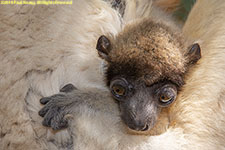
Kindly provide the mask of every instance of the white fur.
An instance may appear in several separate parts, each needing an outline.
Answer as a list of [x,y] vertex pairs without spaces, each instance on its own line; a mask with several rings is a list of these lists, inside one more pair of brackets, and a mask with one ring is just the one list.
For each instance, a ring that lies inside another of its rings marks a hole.
[[1,112],[0,119],[0,148],[5,149],[55,149],[58,143],[68,142],[70,137],[67,131],[64,131],[54,134],[48,129],[44,128],[41,124],[42,118],[38,116],[38,112],[42,106],[40,105],[39,100],[42,96],[48,96],[58,92],[61,87],[68,83],[72,83],[81,89],[99,86],[100,89],[104,84],[100,68],[101,60],[98,56],[95,48],[97,39],[100,35],[108,33],[115,34],[120,30],[122,26],[121,19],[116,11],[111,8],[106,2],[99,0],[75,0],[71,6],[54,5],[48,6],[9,5],[1,5],[0,16],[0,59],[1,63],[0,68],[0,108]]
[[[224,78],[225,62],[225,44],[224,40],[225,36],[225,2],[222,0],[199,0],[191,13],[184,28],[184,33],[189,39],[194,41],[198,40],[202,41],[201,47],[203,52],[203,57],[195,68],[194,67],[187,77],[187,83],[178,96],[177,102],[170,111],[171,119],[174,124],[170,126],[166,132],[158,136],[138,136],[126,134],[122,123],[118,114],[118,108],[113,102],[103,100],[102,105],[105,106],[102,110],[98,110],[82,107],[82,113],[76,115],[71,123],[72,125],[69,129],[58,132],[54,132],[50,129],[45,128],[41,124],[42,119],[37,113],[41,107],[38,100],[43,96],[48,96],[58,92],[61,87],[68,83],[72,83],[81,89],[92,88],[100,88],[104,85],[100,68],[101,62],[97,55],[95,48],[97,38],[102,34],[108,33],[115,34],[121,30],[123,24],[117,12],[110,8],[108,4],[100,0],[74,0],[72,6],[29,6],[25,5],[19,6],[1,6],[0,13],[0,102],[0,149],[32,150],[39,149],[73,149],[71,144],[73,141],[74,149],[89,150],[113,149],[130,150],[185,150],[189,149],[210,150],[225,149],[224,138],[225,140],[225,105],[224,100],[225,96],[225,82]],[[128,17],[127,21],[133,18]]]
[[[170,110],[171,120],[171,124],[166,132],[158,136],[142,136],[128,135],[124,132],[122,124],[118,115],[113,113],[118,108],[109,102],[106,102],[105,106],[110,105],[114,111],[110,113],[108,109],[96,110],[83,111],[82,116],[78,115],[74,118],[76,118],[73,122],[72,131],[75,131],[76,136],[81,138],[74,139],[78,141],[79,145],[84,141],[86,142],[81,149],[120,149],[127,150],[131,149],[146,150],[152,150],[156,149],[165,150],[187,150],[191,149],[208,150],[212,150],[225,149],[224,138],[225,140],[225,105],[224,101],[225,95],[225,82],[224,78],[225,70],[225,44],[224,40],[225,30],[224,16],[225,8],[225,1],[212,1],[208,2],[203,0],[199,0],[191,13],[183,30],[185,35],[192,41],[201,41],[202,58],[195,67],[190,70],[186,78],[186,84],[182,89],[175,103]],[[211,21],[213,25],[208,25]]]

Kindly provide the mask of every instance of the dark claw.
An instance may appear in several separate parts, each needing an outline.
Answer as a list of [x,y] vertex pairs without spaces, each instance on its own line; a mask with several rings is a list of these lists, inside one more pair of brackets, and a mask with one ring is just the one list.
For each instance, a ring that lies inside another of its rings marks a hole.
[[40,99],[40,103],[44,105],[48,103],[51,99],[52,98],[45,97]]
[[69,84],[65,85],[61,90],[60,88],[60,92],[64,92],[67,93],[77,89],[73,84]]

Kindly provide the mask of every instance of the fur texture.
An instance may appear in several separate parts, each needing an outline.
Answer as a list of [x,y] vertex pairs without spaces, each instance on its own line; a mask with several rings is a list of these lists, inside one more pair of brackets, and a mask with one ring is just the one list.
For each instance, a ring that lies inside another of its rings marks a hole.
[[171,112],[173,117],[172,121],[174,124],[174,128],[179,127],[184,129],[184,133],[188,133],[187,139],[190,145],[188,145],[189,149],[214,150],[221,149],[225,149],[225,127],[224,129],[225,121],[225,103],[224,99],[225,95],[225,82],[224,78],[225,74],[225,44],[224,40],[225,36],[225,22],[223,21],[225,18],[224,14],[225,12],[225,1],[221,0],[214,0],[210,1],[198,0],[190,14],[186,23],[183,29],[185,36],[191,40],[196,41],[201,41],[202,58],[199,62],[199,65],[192,70],[186,80],[186,84],[178,98],[179,99],[178,103],[171,108]]
[[100,85],[100,89],[104,84],[101,77],[101,59],[99,59],[95,48],[97,38],[110,30],[112,34],[116,34],[120,29],[122,25],[119,15],[109,4],[100,0],[88,1],[90,0],[75,0],[71,6],[54,5],[48,6],[12,5],[7,5],[1,6],[0,15],[0,58],[1,62],[0,71],[0,108],[1,112],[0,119],[0,145],[1,149],[16,149],[20,150],[31,149],[68,149],[71,145],[71,136],[65,131],[53,133],[41,125],[41,117],[37,116],[41,106],[38,100],[43,96],[47,96],[58,92],[61,87],[70,82],[82,89],[93,87]]
[[[41,97],[51,95],[58,92],[61,87],[68,83],[72,83],[81,89],[92,88],[103,88],[102,71],[101,69],[102,63],[97,54],[95,47],[97,39],[100,35],[110,32],[113,36],[121,29],[124,24],[119,13],[111,8],[110,2],[99,0],[75,0],[71,6],[53,5],[46,6],[16,5],[1,5],[0,16],[0,59],[1,63],[0,68],[0,109],[1,113],[0,118],[0,147],[3,149],[16,149],[20,150],[31,149],[67,149],[71,147],[72,136],[68,135],[68,131],[63,131],[55,133],[45,128],[41,124],[41,119],[37,113],[41,107],[39,100]],[[147,1],[142,1],[147,6],[152,5]],[[133,12],[139,14],[138,10]],[[126,6],[131,2],[127,1]],[[125,11],[124,15],[129,16]]]
[[[225,104],[224,100],[225,96],[225,82],[224,78],[225,62],[225,53],[224,49],[225,45],[224,41],[225,29],[224,17],[225,9],[225,2],[222,0],[218,1],[214,0],[210,1],[198,0],[191,13],[183,29],[185,35],[191,42],[196,41],[201,41],[202,58],[198,63],[198,65],[191,69],[186,79],[186,84],[182,89],[176,101],[168,113],[170,117],[170,123],[166,132],[158,136],[151,137],[139,136],[128,136],[116,128],[112,128],[112,125],[119,126],[120,122],[117,115],[112,113],[103,113],[104,115],[98,113],[99,111],[93,110],[95,113],[91,111],[82,113],[83,115],[87,113],[82,121],[78,119],[75,119],[73,128],[78,128],[81,133],[85,133],[98,141],[103,142],[104,149],[139,149],[143,150],[152,149],[166,149],[187,150],[191,149],[208,150],[212,150],[225,149],[224,141],[225,129]],[[85,122],[91,121],[90,124],[80,124],[80,122]],[[93,147],[92,146],[86,145],[82,149]],[[109,137],[105,136],[102,138],[103,135],[112,135]],[[91,145],[92,139],[88,142]],[[97,118],[101,118],[101,122]],[[86,119],[88,115],[90,118]]]
[[109,67],[107,74],[107,81],[111,81],[112,77],[114,77],[120,74],[126,76],[135,78],[144,79],[150,85],[164,79],[168,79],[180,86],[184,83],[182,77],[186,69],[186,61],[183,53],[182,52],[188,48],[184,45],[183,38],[177,30],[164,25],[163,21],[157,22],[155,20],[147,19],[137,21],[131,25],[126,26],[124,30],[114,39],[112,41],[112,47],[109,53]]
[[166,0],[156,0],[156,5],[165,10],[168,12],[172,12],[177,9],[179,5],[181,0],[168,0],[170,1]]
[[[224,113],[224,93],[225,85],[223,80],[224,76],[224,70],[225,64],[224,59],[225,55],[224,50],[224,44],[223,40],[225,30],[224,27],[223,18],[225,3],[222,1],[209,3],[203,0],[197,2],[184,28],[184,32],[187,37],[193,41],[201,40],[201,45],[203,52],[203,57],[194,68],[191,69],[186,79],[186,84],[181,91],[176,101],[168,113],[170,117],[170,123],[165,133],[158,136],[133,136],[125,134],[119,116],[115,113],[118,108],[112,102],[104,100],[105,104],[100,102],[103,106],[109,104],[112,109],[99,109],[83,107],[81,110],[89,110],[76,115],[75,116],[71,127],[72,135],[77,135],[73,138],[80,144],[75,148],[82,149],[139,149],[143,150],[154,149],[168,149],[185,150],[190,149],[211,150],[224,149],[224,126],[225,122]],[[206,18],[202,17],[204,15],[196,15],[199,11],[204,12],[207,7],[210,8]],[[211,23],[215,21],[217,26],[206,26],[209,19]],[[199,23],[196,28],[192,28],[195,24]],[[88,143],[81,143],[85,140]],[[204,9],[199,9],[205,5]],[[199,33],[196,29],[200,29]],[[193,30],[193,34],[189,32]],[[216,14],[212,16],[211,14]]]
[[36,114],[41,107],[39,103],[40,97],[47,96],[57,93],[62,86],[70,82],[82,89],[103,85],[101,75],[100,67],[101,62],[98,58],[95,48],[96,40],[100,35],[110,31],[115,35],[122,27],[120,16],[104,2],[97,0],[90,1],[86,0],[76,0],[72,6],[38,6],[38,7],[22,5],[23,6],[1,6],[0,15],[0,59],[1,63],[0,68],[0,109],[1,113],[0,118],[0,145],[2,149],[15,149],[19,150],[34,149],[70,149],[74,146],[79,149],[130,149],[147,150],[151,149],[170,150],[198,149],[203,150],[225,149],[224,141],[225,129],[225,111],[224,94],[225,84],[224,78],[225,62],[224,43],[225,27],[224,18],[225,2],[222,0],[214,0],[208,1],[202,0],[198,0],[191,13],[184,28],[185,35],[192,41],[201,40],[202,42],[201,46],[203,53],[203,57],[198,64],[189,74],[186,81],[187,83],[178,97],[177,102],[170,111],[172,121],[166,132],[158,136],[153,137],[128,135],[123,133],[123,127],[117,114],[117,106],[111,101],[103,101],[99,104],[110,106],[102,110],[94,110],[82,107],[83,113],[75,117],[70,130],[65,130],[58,132],[54,132],[41,126],[41,118]]

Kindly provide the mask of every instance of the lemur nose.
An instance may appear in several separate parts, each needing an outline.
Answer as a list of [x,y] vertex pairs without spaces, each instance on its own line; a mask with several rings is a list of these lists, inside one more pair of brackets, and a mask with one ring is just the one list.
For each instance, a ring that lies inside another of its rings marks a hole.
[[147,124],[143,126],[139,125],[140,126],[129,126],[130,129],[137,131],[146,131],[150,128],[149,127]]
[[149,125],[148,127],[147,123],[141,131],[147,131],[149,129]]

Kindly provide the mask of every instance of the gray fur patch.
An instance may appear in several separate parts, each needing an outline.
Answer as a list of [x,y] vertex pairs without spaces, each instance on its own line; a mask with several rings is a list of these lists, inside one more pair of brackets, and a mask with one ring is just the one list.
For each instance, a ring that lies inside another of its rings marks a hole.
[[123,16],[125,11],[126,5],[126,4],[125,0],[103,0],[110,3],[113,9],[117,10],[121,16],[122,18]]

